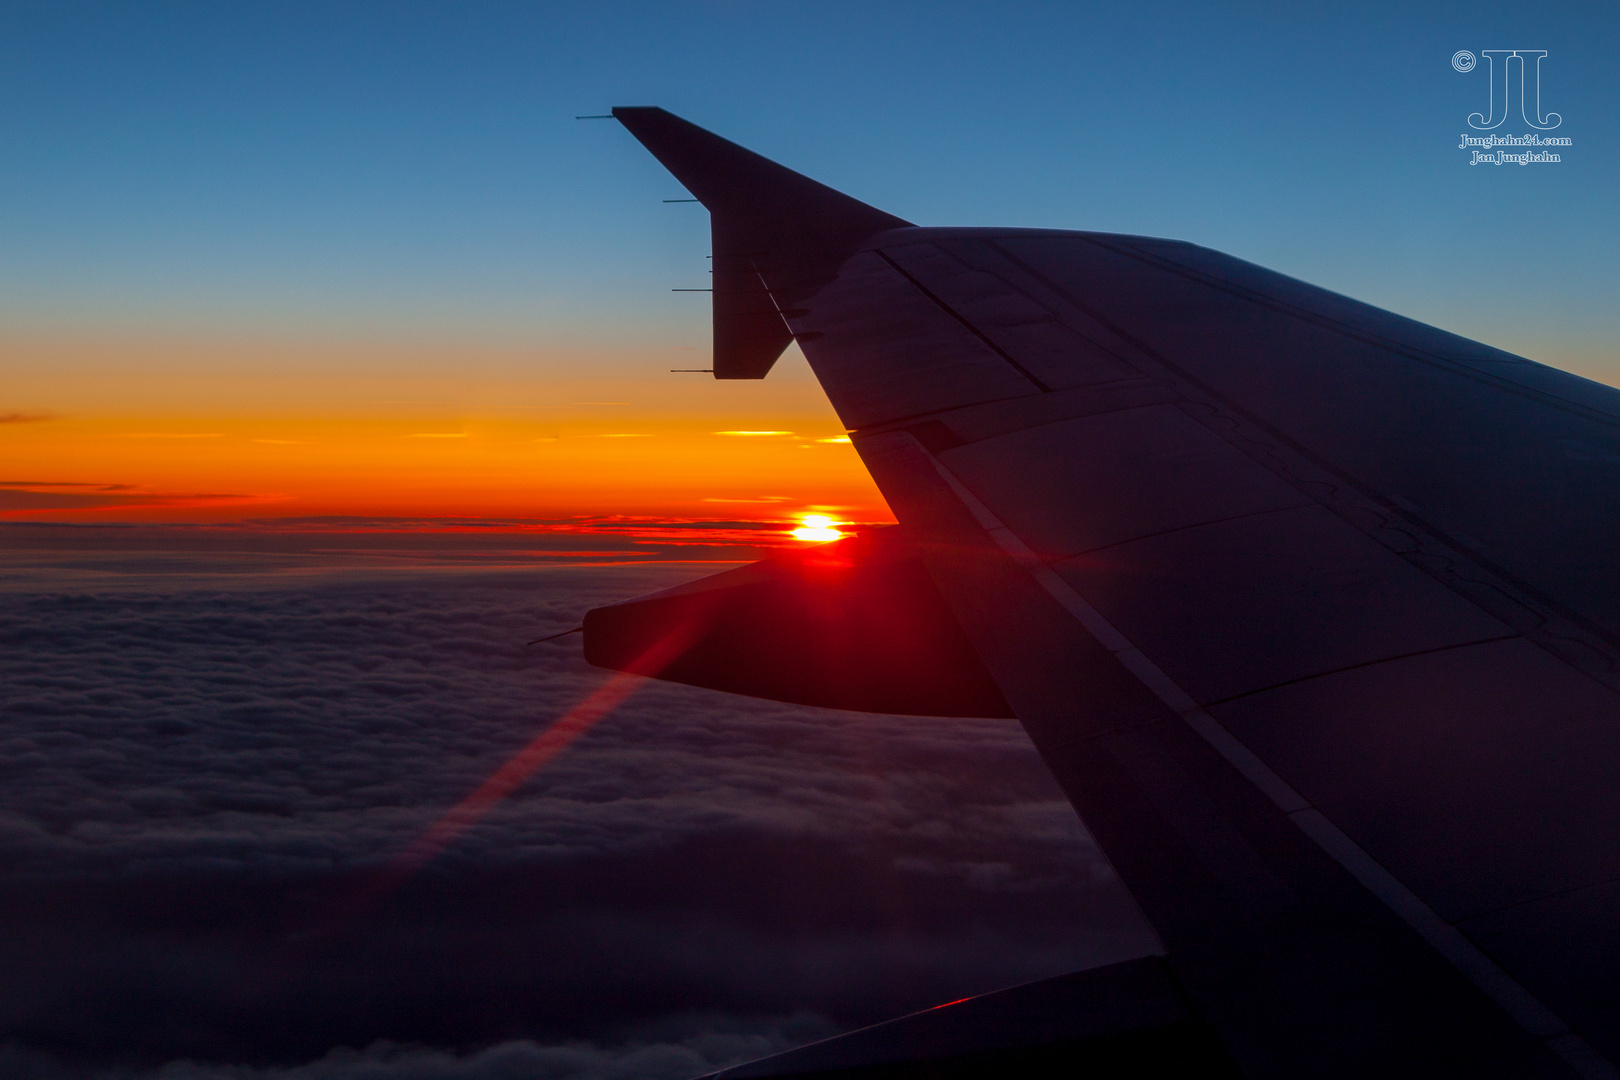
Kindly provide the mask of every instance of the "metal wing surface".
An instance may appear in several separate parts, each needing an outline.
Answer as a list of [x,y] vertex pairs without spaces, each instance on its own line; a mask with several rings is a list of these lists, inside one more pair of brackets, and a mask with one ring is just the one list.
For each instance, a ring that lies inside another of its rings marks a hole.
[[[717,375],[761,376],[791,335],[798,342],[950,612],[1157,933],[1173,976],[1247,1076],[1619,1076],[1620,1029],[1620,392],[1184,242],[1102,233],[910,227],[652,108],[615,112],[711,209],[717,267],[733,271],[760,347],[733,369],[717,354]],[[811,218],[794,218],[795,189],[780,173],[823,193]],[[725,288],[716,274],[717,350]]]

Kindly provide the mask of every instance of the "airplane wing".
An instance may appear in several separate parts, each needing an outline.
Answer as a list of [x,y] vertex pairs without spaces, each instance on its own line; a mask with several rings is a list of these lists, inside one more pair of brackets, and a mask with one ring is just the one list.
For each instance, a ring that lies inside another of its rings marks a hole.
[[[586,656],[607,666],[635,668],[629,625],[664,625],[707,597],[683,680],[794,700],[865,708],[892,659],[852,660],[862,671],[806,662],[791,674],[759,676],[776,608],[825,598],[828,639],[907,610],[939,631],[977,710],[1015,714],[1163,942],[1155,978],[1242,1076],[1620,1076],[1620,546],[1620,392],[1184,242],[1105,233],[916,227],[804,178],[657,108],[613,112],[710,210],[715,244],[715,377],[762,377],[790,339],[797,341],[900,523],[880,557],[917,578],[882,612],[854,611],[884,575],[854,548],[821,591],[801,555],[766,562],[750,579],[592,612]],[[855,1059],[833,1053],[736,1075],[832,1075]],[[930,683],[928,663],[907,661],[912,683]],[[808,686],[819,678],[853,680],[856,690]]]

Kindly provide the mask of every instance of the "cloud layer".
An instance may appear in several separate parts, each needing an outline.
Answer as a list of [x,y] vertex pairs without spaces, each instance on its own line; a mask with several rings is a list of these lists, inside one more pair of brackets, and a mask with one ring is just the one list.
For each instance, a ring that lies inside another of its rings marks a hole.
[[522,641],[576,624],[583,609],[694,576],[692,567],[645,566],[234,577],[54,577],[0,591],[0,1031],[8,1075],[308,1080],[380,1076],[436,1078],[682,1076],[954,998],[1135,954],[1144,940],[1114,882],[1015,723],[866,716],[785,706],[649,683],[411,879],[383,896],[370,887],[390,859],[606,675],[581,663],[576,638],[525,650]]

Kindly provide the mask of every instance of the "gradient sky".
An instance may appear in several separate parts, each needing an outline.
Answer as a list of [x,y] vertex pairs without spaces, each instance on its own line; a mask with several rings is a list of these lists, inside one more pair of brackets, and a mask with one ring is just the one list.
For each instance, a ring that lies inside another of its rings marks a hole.
[[[1194,5],[745,3],[558,5],[483,3],[84,4],[8,3],[0,13],[0,489],[0,514],[31,520],[214,520],[335,514],[516,517],[621,511],[703,516],[753,505],[769,516],[822,505],[852,518],[886,515],[834,417],[796,351],[762,384],[722,384],[667,369],[707,366],[708,298],[668,290],[706,285],[707,219],[678,186],[616,123],[572,119],[619,104],[656,104],[919,224],[1094,228],[1190,239],[1549,364],[1620,383],[1615,125],[1620,11],[1611,4]],[[1563,115],[1561,163],[1473,167],[1457,144],[1469,112],[1486,108],[1487,70],[1453,71],[1453,52],[1544,48],[1543,106]]]

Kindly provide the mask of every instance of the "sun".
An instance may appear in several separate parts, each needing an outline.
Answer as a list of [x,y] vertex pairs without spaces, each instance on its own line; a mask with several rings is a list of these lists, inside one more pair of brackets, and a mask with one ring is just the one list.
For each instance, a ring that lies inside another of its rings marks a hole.
[[792,534],[797,540],[820,543],[840,539],[844,534],[834,527],[835,522],[827,516],[817,514],[801,515],[801,527],[792,530]]

